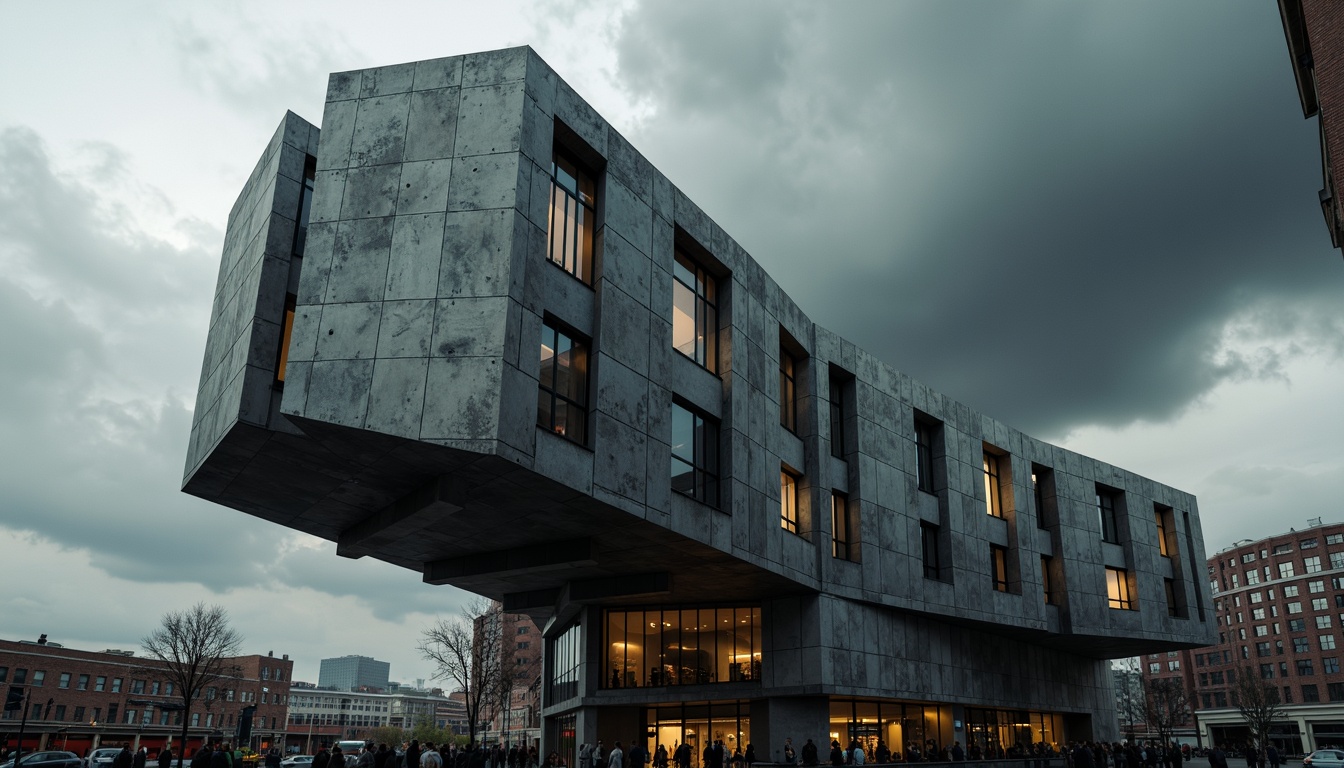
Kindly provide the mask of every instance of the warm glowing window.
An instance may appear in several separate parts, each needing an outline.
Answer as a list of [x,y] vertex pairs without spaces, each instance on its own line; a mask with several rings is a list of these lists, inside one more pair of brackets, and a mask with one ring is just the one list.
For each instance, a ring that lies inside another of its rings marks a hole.
[[794,356],[781,347],[779,354],[779,379],[780,387],[779,396],[780,424],[792,432],[797,432],[796,383],[796,362]]
[[288,354],[290,347],[296,309],[296,295],[288,294],[285,301],[284,315],[280,347],[275,379],[278,384],[282,384],[285,380]]
[[1171,508],[1160,505],[1155,505],[1155,520],[1157,529],[1160,555],[1164,557],[1170,557],[1171,553],[1168,542],[1172,534],[1173,512]]
[[1106,574],[1109,607],[1113,609],[1132,610],[1134,606],[1130,594],[1130,589],[1127,570],[1107,567]]
[[718,506],[718,424],[698,412],[675,402],[672,406],[671,467],[671,486],[673,490],[712,506]]
[[711,371],[716,371],[717,355],[717,313],[715,280],[698,264],[679,249],[674,252],[673,315],[673,345],[676,350]]
[[832,523],[833,557],[846,560],[854,560],[854,547],[851,534],[852,529],[847,495],[838,491],[832,491]]
[[795,534],[799,533],[798,524],[798,478],[787,470],[781,469],[780,475],[781,489],[781,525],[784,530]]
[[994,591],[1008,592],[1008,564],[1007,552],[1005,548],[995,545],[990,545],[991,560],[992,582]]
[[540,349],[537,425],[579,444],[586,444],[587,408],[588,346],[580,339],[548,322],[543,324]]
[[997,517],[1003,517],[1003,513],[1000,493],[999,468],[1000,457],[986,451],[982,452],[984,481],[986,500],[986,510],[989,515]]
[[586,284],[592,284],[593,229],[595,218],[595,185],[591,176],[583,171],[571,160],[557,151],[553,156],[551,169],[552,179],[548,225],[548,258],[555,264]]
[[[600,688],[639,688],[754,681],[761,679],[763,656],[761,609],[758,605],[702,608],[697,607],[614,610],[606,611]],[[583,648],[578,648],[576,658],[582,658]]]

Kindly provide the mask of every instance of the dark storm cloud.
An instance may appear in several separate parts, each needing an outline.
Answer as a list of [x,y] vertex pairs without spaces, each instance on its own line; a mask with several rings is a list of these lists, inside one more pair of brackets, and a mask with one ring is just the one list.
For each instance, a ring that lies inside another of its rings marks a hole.
[[[1320,172],[1314,124],[1302,120],[1276,9],[1264,4],[887,3],[827,5],[645,3],[628,13],[617,41],[621,81],[656,110],[631,138],[752,253],[813,318],[923,381],[997,417],[1045,437],[1079,426],[1170,419],[1221,382],[1279,375],[1287,358],[1338,344],[1339,254],[1330,248],[1314,199]],[[1247,353],[1226,332],[1232,322],[1255,325],[1265,344]]]

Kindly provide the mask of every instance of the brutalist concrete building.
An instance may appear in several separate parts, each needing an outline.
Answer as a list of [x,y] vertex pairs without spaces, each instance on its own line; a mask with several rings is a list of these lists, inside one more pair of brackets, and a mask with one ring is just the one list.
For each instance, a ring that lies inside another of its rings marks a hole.
[[575,743],[640,739],[699,750],[712,739],[776,758],[785,738],[940,748],[955,741],[988,748],[1116,735],[1108,658],[1204,645],[1215,639],[1196,499],[1152,480],[1036,440],[944,396],[812,322],[755,261],[527,47],[331,75],[321,129],[286,114],[230,215],[184,477],[185,492],[334,541],[341,556],[379,558],[534,615],[545,636],[543,748],[572,756]]

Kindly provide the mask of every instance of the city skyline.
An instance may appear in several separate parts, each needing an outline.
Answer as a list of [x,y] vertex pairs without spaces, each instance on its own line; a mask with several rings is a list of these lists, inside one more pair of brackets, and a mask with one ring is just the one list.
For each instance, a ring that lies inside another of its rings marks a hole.
[[[11,9],[5,64],[29,78],[0,114],[0,243],[10,364],[0,380],[11,404],[0,416],[6,453],[0,491],[7,500],[0,543],[9,567],[35,577],[0,589],[6,639],[50,638],[79,648],[132,647],[166,612],[202,600],[228,606],[251,652],[290,653],[299,680],[317,680],[317,659],[354,653],[390,660],[394,680],[430,677],[413,644],[433,616],[453,613],[463,594],[420,585],[418,575],[379,563],[338,559],[332,546],[176,493],[224,222],[235,193],[286,107],[318,121],[328,72],[526,43],[534,46],[754,254],[811,317],[935,388],[1028,432],[1197,495],[1210,553],[1325,516],[1341,476],[1335,397],[1343,335],[1335,306],[1342,266],[1319,223],[1316,124],[1302,120],[1276,9],[1243,4],[1214,15],[1207,3],[1164,14],[1111,4],[1059,11],[1037,3],[997,8],[913,3],[828,16],[802,6],[679,9],[628,4],[617,17],[476,11],[437,32],[355,27],[356,12],[328,12],[301,35],[305,6],[282,25],[249,4],[236,14],[138,5],[137,51],[100,47],[99,7],[88,6],[77,63],[107,54],[112,66],[76,71],[44,52],[41,9]],[[1017,359],[1021,344],[994,344],[1005,332],[1034,335],[1040,354]],[[603,46],[576,46],[580,34],[602,38]],[[149,106],[119,113],[118,98]],[[45,610],[59,596],[69,618]]]

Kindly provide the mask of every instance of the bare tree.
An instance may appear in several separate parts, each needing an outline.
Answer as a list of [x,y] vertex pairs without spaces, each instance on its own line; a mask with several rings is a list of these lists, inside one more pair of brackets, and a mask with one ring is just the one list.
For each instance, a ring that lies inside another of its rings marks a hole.
[[1119,661],[1113,672],[1118,687],[1117,704],[1117,716],[1125,731],[1127,741],[1131,743],[1135,742],[1135,721],[1143,723],[1145,716],[1145,697],[1139,660],[1134,656]]
[[[160,626],[140,642],[146,654],[162,663],[160,671],[181,701],[182,739],[179,751],[186,752],[192,702],[220,678],[238,676],[241,670],[230,660],[239,654],[243,636],[230,627],[227,612],[221,606],[198,603],[188,610],[170,612],[164,615]],[[207,708],[213,703],[207,700]]]
[[478,599],[466,605],[459,616],[440,620],[422,633],[418,649],[423,657],[435,665],[434,678],[444,680],[454,685],[463,693],[468,727],[469,743],[474,744],[483,717],[498,700],[498,692],[504,675],[501,654],[489,650],[497,649],[501,629],[498,610],[488,600]]
[[1150,729],[1156,729],[1160,744],[1168,745],[1175,728],[1189,723],[1191,716],[1191,704],[1189,695],[1181,679],[1177,678],[1148,679],[1145,684],[1144,699],[1144,718]]
[[1263,750],[1268,746],[1270,730],[1274,722],[1282,718],[1283,714],[1278,689],[1267,682],[1248,666],[1235,671],[1232,692],[1233,699],[1255,740],[1258,749]]

